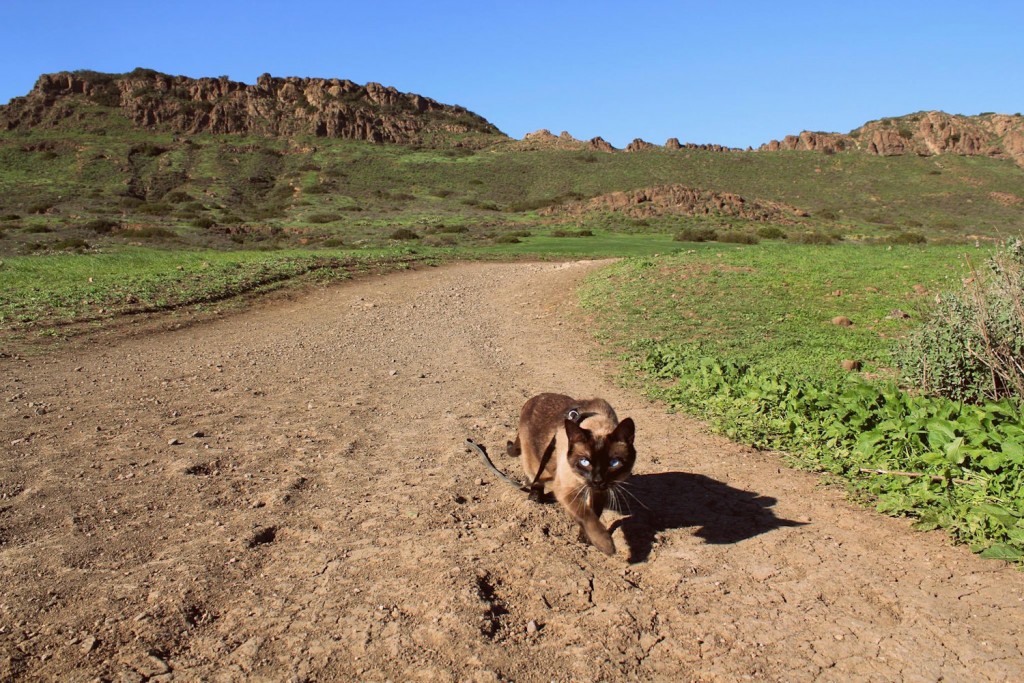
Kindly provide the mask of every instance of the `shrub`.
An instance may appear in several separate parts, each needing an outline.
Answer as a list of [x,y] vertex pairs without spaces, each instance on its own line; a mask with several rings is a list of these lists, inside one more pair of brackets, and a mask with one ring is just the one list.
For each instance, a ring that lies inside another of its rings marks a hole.
[[27,212],[33,214],[44,214],[48,212],[54,205],[50,202],[39,202],[28,206]]
[[688,226],[681,229],[674,237],[674,241],[685,242],[699,242],[714,241],[718,235],[713,228],[704,228]]
[[391,233],[390,239],[397,240],[413,240],[420,239],[420,235],[413,231],[407,228],[399,228]]
[[512,234],[504,234],[498,236],[494,238],[493,242],[497,244],[517,244],[522,241],[516,235]]
[[432,235],[424,240],[424,244],[428,246],[439,247],[448,247],[457,245],[457,240],[455,236],[450,234],[438,234],[436,235]]
[[203,229],[208,229],[213,227],[216,225],[216,221],[209,217],[199,217],[192,221],[192,226]]
[[89,230],[98,234],[106,234],[116,230],[119,224],[114,220],[102,218],[98,218],[89,221],[82,226],[84,229]]
[[146,215],[161,215],[159,216],[169,215],[173,209],[169,204],[161,202],[147,202],[138,205],[135,209],[136,212]]
[[772,225],[770,226],[766,226],[760,227],[757,231],[758,236],[765,239],[785,239],[787,235],[782,229],[777,226]]
[[895,354],[895,359],[903,374],[904,380],[927,392],[962,401],[996,400],[1007,397],[1024,397],[1024,277],[1024,242],[1019,238],[1000,247],[986,263],[986,268],[976,273],[959,293],[943,294],[930,317]]
[[819,211],[816,214],[817,217],[826,220],[837,220],[839,216],[837,212],[833,209],[826,208]]
[[926,237],[920,233],[907,231],[891,236],[886,241],[893,244],[901,244],[905,245],[918,244],[923,244],[927,242]]
[[337,248],[344,247],[344,242],[342,238],[338,237],[333,237],[325,240],[321,243],[323,247],[332,248]]
[[758,244],[760,241],[756,235],[747,232],[739,231],[726,231],[718,234],[717,241],[725,243],[746,244]]
[[193,198],[187,193],[183,191],[171,191],[164,195],[163,201],[173,203],[191,202]]
[[18,214],[11,214],[6,214],[1,217],[0,216],[0,220],[9,221],[20,220],[21,216]]
[[128,234],[133,237],[148,239],[171,238],[177,236],[174,232],[164,228],[156,226],[147,226],[130,231]]
[[307,216],[306,220],[311,223],[320,224],[325,224],[340,220],[341,216],[334,213],[314,213]]
[[806,232],[794,234],[789,236],[789,240],[798,244],[819,245],[826,245],[835,243],[838,239],[835,235],[819,232]]
[[440,225],[435,228],[436,233],[457,234],[466,234],[469,230],[465,225]]
[[58,241],[51,245],[51,248],[78,251],[83,251],[89,249],[90,245],[85,241],[79,238],[69,238]]
[[48,233],[53,232],[51,228],[45,225],[29,225],[24,228],[24,232],[29,233]]

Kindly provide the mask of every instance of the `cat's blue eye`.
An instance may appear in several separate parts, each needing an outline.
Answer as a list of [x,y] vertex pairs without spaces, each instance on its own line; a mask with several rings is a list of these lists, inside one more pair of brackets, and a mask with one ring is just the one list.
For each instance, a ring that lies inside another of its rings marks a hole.
[[612,458],[609,464],[610,468],[616,468],[622,465],[622,461],[618,458]]
[[586,468],[590,467],[590,463],[589,459],[585,458],[583,458],[579,460],[579,465],[584,468]]

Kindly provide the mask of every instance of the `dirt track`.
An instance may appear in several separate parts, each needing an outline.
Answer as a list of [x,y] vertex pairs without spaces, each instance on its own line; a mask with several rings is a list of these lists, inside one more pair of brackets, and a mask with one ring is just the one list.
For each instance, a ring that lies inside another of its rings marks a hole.
[[[618,388],[573,311],[572,287],[593,264],[471,264],[395,275],[343,285],[198,326],[24,360],[0,359],[0,678],[83,680],[606,680],[955,681],[1024,680],[1024,575],[949,545],[942,534],[911,532],[909,524],[857,508],[812,475],[786,470],[774,454],[757,453],[708,434],[698,425]],[[468,435],[484,443],[507,472],[520,472],[502,453],[523,400],[540,390],[603,396],[638,424],[638,463],[632,491],[641,502],[613,533],[620,553],[612,559],[576,542],[575,526],[556,505],[538,506],[492,478],[461,444]]]

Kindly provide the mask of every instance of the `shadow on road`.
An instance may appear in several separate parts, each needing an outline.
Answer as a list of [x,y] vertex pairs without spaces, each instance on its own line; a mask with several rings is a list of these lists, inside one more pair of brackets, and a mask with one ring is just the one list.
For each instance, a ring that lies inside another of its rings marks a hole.
[[630,499],[631,515],[619,523],[630,549],[630,563],[644,562],[650,554],[656,535],[662,531],[687,527],[698,527],[694,534],[710,544],[732,544],[781,527],[803,526],[803,523],[777,517],[771,508],[776,504],[776,499],[736,488],[702,475],[680,472],[665,472],[652,474],[636,475],[627,482],[628,489],[642,504]]

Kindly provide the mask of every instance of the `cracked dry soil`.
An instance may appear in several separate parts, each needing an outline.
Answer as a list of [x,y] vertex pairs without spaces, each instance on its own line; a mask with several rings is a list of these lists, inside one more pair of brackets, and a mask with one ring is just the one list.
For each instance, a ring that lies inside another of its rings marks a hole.
[[[1007,681],[1024,679],[1022,573],[949,545],[942,533],[914,533],[908,523],[856,507],[813,475],[786,469],[776,454],[755,452],[707,433],[700,424],[617,387],[573,303],[573,286],[595,263],[567,264],[466,264],[370,279],[327,288],[185,329],[89,342],[36,358],[0,360],[3,459],[0,463],[0,679],[159,681],[178,680],[552,680]],[[614,535],[620,553],[610,558],[577,542],[575,526],[556,505],[537,505],[498,481],[463,447],[466,436],[481,441],[504,470],[520,474],[503,452],[524,399],[540,390],[603,396],[638,425],[633,515],[620,517]]]

